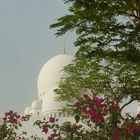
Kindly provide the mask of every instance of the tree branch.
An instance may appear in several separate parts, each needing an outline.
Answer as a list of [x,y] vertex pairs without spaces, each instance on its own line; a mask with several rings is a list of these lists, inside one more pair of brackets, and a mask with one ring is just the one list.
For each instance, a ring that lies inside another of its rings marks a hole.
[[118,103],[119,105],[119,103],[123,98],[125,95],[126,94],[120,94],[122,95],[118,95],[117,105]]
[[128,105],[134,101],[135,101],[135,99],[131,99],[121,107],[120,110],[121,111]]
[[116,100],[118,100],[118,98],[112,88],[109,82],[107,82],[107,84],[112,93]]

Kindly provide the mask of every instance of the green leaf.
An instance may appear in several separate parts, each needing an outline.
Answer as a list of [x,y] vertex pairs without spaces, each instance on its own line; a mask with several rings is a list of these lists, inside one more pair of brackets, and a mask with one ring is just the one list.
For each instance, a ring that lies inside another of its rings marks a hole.
[[80,120],[80,116],[79,115],[75,115],[75,120],[77,124]]

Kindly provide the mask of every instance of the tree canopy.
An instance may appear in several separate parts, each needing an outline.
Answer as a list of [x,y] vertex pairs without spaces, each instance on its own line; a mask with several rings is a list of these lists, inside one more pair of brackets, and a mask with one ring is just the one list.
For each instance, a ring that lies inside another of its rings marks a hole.
[[[109,55],[109,54],[114,57],[120,58],[121,53],[122,54],[124,60],[124,57],[131,60],[136,59],[133,61],[139,61],[139,52],[135,52],[139,50],[140,44],[140,1],[138,0],[97,0],[64,0],[64,2],[69,4],[69,10],[70,14],[62,17],[58,19],[57,23],[51,25],[51,28],[58,28],[56,35],[59,36],[64,34],[68,31],[70,30],[74,30],[78,36],[78,37],[75,43],[76,46],[80,46],[79,54],[80,53],[84,51],[87,51],[87,47],[91,48],[91,51],[90,49],[88,50],[90,54],[95,55],[95,53],[97,53],[103,55]],[[135,58],[132,57],[135,56]],[[133,55],[131,54],[134,53]]]
[[58,19],[58,21],[50,26],[52,28],[57,28],[56,36],[60,36],[64,34],[69,31],[74,31],[78,36],[75,42],[75,46],[79,47],[79,48],[76,54],[76,59],[73,64],[65,68],[65,69],[68,74],[67,78],[65,78],[63,83],[60,84],[59,89],[56,90],[56,93],[59,94],[59,99],[63,100],[67,100],[78,96],[84,91],[89,89],[95,95],[101,95],[108,96],[116,100],[118,104],[127,98],[127,102],[122,105],[122,109],[127,105],[135,100],[140,100],[140,1],[138,0],[73,0],[64,0],[65,3],[69,5],[69,15],[66,15]]

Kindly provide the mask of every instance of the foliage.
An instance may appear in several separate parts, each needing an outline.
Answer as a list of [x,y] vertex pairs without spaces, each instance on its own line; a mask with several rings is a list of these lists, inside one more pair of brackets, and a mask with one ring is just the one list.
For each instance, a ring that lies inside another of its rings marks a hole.
[[79,124],[73,123],[68,121],[64,122],[61,126],[60,123],[56,122],[59,120],[54,117],[50,117],[48,120],[44,119],[44,121],[37,120],[34,124],[35,125],[39,126],[40,130],[41,128],[43,133],[44,132],[46,134],[47,140],[71,140],[84,139],[82,138],[87,139],[86,133],[88,133],[88,131],[86,132],[84,127],[84,130],[81,124]]
[[140,137],[139,131],[140,129],[140,114],[138,114],[135,116],[133,116],[133,117],[128,114],[124,114],[122,115],[120,108],[116,102],[116,101],[113,100],[109,98],[105,98],[97,97],[99,96],[94,97],[90,94],[84,94],[83,96],[78,99],[74,105],[74,109],[75,115],[79,115],[80,120],[82,120],[82,122],[88,126],[87,130],[91,131],[94,136],[94,138],[98,140],[102,139],[107,140],[113,139],[114,140],[122,140],[129,139],[127,140],[139,139]]
[[[117,102],[117,104],[123,103],[121,109],[121,111],[125,107],[132,102],[140,99],[140,46],[140,1],[132,0],[121,0],[123,1],[115,0],[74,0],[64,0],[69,6],[69,10],[70,14],[65,16],[58,19],[57,23],[50,26],[52,28],[58,28],[56,35],[60,36],[64,34],[70,30],[74,30],[78,36],[75,45],[80,47],[76,54],[76,58],[74,62],[70,65],[65,68],[65,71],[69,74],[64,78],[63,83],[60,83],[59,89],[55,89],[59,100],[67,100],[71,101],[72,99],[81,95],[84,91],[90,90],[94,96],[99,95],[112,98]],[[122,102],[125,100],[127,102]]]
[[11,111],[8,112],[4,114],[6,115],[1,119],[3,119],[3,123],[1,124],[0,125],[0,139],[3,140],[14,140],[16,136],[16,134],[15,129],[19,129],[17,128],[21,126],[21,122],[23,119],[22,117],[15,112]]
[[[33,124],[38,126],[38,127],[43,131],[41,132],[46,134],[46,139],[49,140],[78,140],[76,139],[83,140],[103,140],[101,139],[108,140],[129,140],[140,139],[140,113],[134,116],[130,116],[129,114],[124,114],[122,115],[121,111],[121,107],[118,105],[116,101],[111,99],[112,98],[102,98],[98,96],[94,96],[90,93],[86,93],[76,99],[75,103],[71,104],[71,106],[73,109],[73,114],[75,117],[75,123],[73,122],[69,122],[67,121],[63,123],[58,122],[58,119],[55,117],[44,118],[44,120],[38,120]],[[20,134],[19,135],[16,131],[20,126],[21,128],[22,121],[28,121],[30,116],[21,116],[16,113],[17,112],[10,111],[4,114],[6,115],[2,118],[4,120],[3,121],[0,125],[0,139],[3,140],[31,140],[29,139],[38,140],[42,140],[36,135],[26,139],[26,133]]]
[[76,54],[81,55],[86,52],[90,56],[95,56],[105,57],[106,55],[120,60],[124,59],[128,61],[137,62],[139,63],[140,54],[139,50],[140,44],[140,1],[138,0],[97,0],[63,0],[70,5],[69,10],[70,14],[62,17],[58,19],[57,23],[51,25],[50,28],[58,28],[56,35],[59,36],[64,34],[70,30],[74,30],[78,36],[77,41],[76,39],[75,45],[80,47],[79,51]]
[[[122,110],[128,105],[134,101],[140,101],[140,28],[140,1],[138,0],[74,0],[64,0],[65,3],[69,5],[69,15],[66,15],[58,19],[57,23],[51,25],[50,28],[57,28],[56,36],[60,36],[69,31],[73,31],[78,35],[75,45],[79,48],[76,54],[76,58],[73,63],[63,69],[67,72],[67,76],[63,78],[63,82],[60,83],[59,88],[54,91],[58,94],[58,100],[66,100],[70,102],[76,99],[79,99],[78,106],[72,106],[77,123],[80,119],[89,126],[94,138],[98,140],[103,139],[107,140],[109,139],[118,140],[129,139],[127,140],[136,139],[140,139],[138,132],[140,128],[139,118],[134,116],[133,117],[128,114],[122,117]],[[110,105],[110,101],[113,101],[115,106],[119,109],[114,111],[109,109]],[[90,93],[91,97],[87,96],[86,98],[81,97],[83,93]],[[103,108],[105,108],[105,112]]]
[[95,59],[90,59],[92,60],[86,59],[76,59],[74,64],[68,65],[65,69],[68,73],[67,77],[64,77],[67,79],[63,79],[63,83],[60,83],[59,87],[60,88],[55,90],[58,95],[58,99],[61,100],[67,100],[71,101],[73,99],[78,97],[83,93],[87,92],[91,92],[95,96],[97,95],[111,98],[117,102],[117,104],[121,104],[121,110],[123,110],[126,106],[134,101],[136,101],[140,100],[140,67],[129,62],[124,63],[109,59],[104,60],[101,64],[100,60],[97,58]]
[[139,113],[135,116],[131,116],[128,114],[122,115],[120,111],[120,107],[118,106],[114,100],[107,98],[94,97],[90,94],[85,94],[79,98],[72,106],[74,108],[73,113],[75,115],[75,119],[76,123],[66,122],[65,121],[62,125],[61,124],[56,122],[58,121],[55,117],[51,117],[47,120],[41,121],[39,120],[35,122],[35,125],[39,126],[42,131],[46,134],[47,140],[78,140],[76,139],[83,140],[127,140],[136,140],[140,139],[140,113]]
[[[73,114],[75,118],[76,123],[64,122],[61,126],[58,122],[57,118],[51,116],[49,119],[39,120],[33,124],[36,125],[45,133],[48,140],[93,140],[91,139],[98,140],[135,140],[140,139],[140,112],[135,116],[131,116],[128,114],[122,114],[122,110],[129,104],[134,101],[140,101],[140,24],[140,0],[70,0],[64,0],[65,3],[69,4],[69,10],[70,14],[58,19],[57,23],[51,25],[51,28],[58,28],[56,35],[58,36],[62,35],[71,30],[75,32],[78,37],[75,43],[76,46],[80,46],[76,54],[76,58],[73,63],[65,68],[67,75],[60,84],[58,89],[56,91],[59,100],[68,100],[71,104],[69,105],[72,109]],[[0,125],[0,139],[3,140],[28,139],[21,135],[20,136],[16,134],[16,129],[21,126],[21,121],[28,120],[12,111],[8,111],[3,118],[3,121]],[[31,139],[40,139],[36,136],[32,136]],[[71,103],[74,99],[75,103]]]
[[28,140],[23,136],[26,135],[26,132],[22,132],[21,134],[18,134],[17,131],[19,128],[20,127],[22,127],[22,122],[27,121],[28,121],[30,117],[29,115],[23,116],[19,115],[18,113],[11,110],[10,111],[5,113],[4,117],[3,117],[1,122],[0,125],[0,140]]

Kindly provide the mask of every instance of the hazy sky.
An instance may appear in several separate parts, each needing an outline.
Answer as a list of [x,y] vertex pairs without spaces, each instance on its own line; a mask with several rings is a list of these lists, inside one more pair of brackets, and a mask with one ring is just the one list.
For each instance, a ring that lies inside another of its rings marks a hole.
[[12,109],[18,112],[23,112],[26,107],[31,105],[32,101],[37,98],[37,80],[38,74],[41,68],[46,61],[52,57],[60,53],[62,49],[64,40],[68,49],[69,54],[74,54],[74,47],[73,43],[74,39],[74,34],[69,34],[63,37],[56,39],[55,35],[54,37],[55,30],[49,29],[49,25],[55,22],[57,18],[66,14],[67,13],[67,9],[62,0],[0,0],[0,114],[1,114]]
[[[55,22],[57,18],[62,16],[68,13],[66,5],[64,5],[63,0],[0,0],[0,115],[7,111],[11,109],[21,113],[23,113],[25,108],[31,105],[32,101],[37,98],[37,80],[39,72],[43,65],[51,58],[56,55],[60,53],[63,47],[63,43],[65,40],[69,54],[74,54],[75,50],[73,43],[74,41],[74,34],[70,33],[58,39],[54,36],[55,30],[49,29],[49,25]],[[134,105],[128,108],[135,112],[137,109],[136,103]]]

